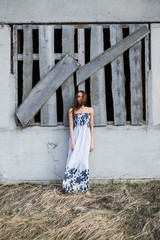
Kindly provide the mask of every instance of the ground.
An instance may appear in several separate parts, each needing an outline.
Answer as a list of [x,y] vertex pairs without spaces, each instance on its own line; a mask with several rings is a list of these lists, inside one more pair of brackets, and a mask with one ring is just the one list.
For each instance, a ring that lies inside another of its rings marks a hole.
[[47,240],[52,239],[60,240],[64,239],[71,240],[96,240],[127,240],[131,239],[138,240],[160,240],[160,181],[151,181],[142,183],[118,182],[120,183],[111,182],[104,184],[90,184],[90,191],[93,197],[89,198],[84,194],[64,194],[61,188],[61,183],[56,183],[47,185],[23,183],[14,185],[4,184],[0,186],[0,240],[9,240],[14,239],[19,240],[23,239],[28,240]]

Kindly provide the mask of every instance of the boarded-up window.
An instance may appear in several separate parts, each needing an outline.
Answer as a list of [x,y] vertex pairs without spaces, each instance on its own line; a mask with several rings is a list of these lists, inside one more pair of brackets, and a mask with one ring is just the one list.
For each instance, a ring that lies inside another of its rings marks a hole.
[[[77,90],[81,89],[86,91],[88,96],[88,106],[93,106],[95,114],[94,121],[94,126],[104,126],[108,124],[119,125],[124,125],[128,124],[135,125],[141,125],[147,123],[147,87],[149,64],[149,36],[147,35],[110,63],[106,65],[77,86],[76,72],[63,83],[37,113],[30,122],[30,125],[53,126],[63,124],[68,125],[67,115],[69,107],[73,105],[74,96]],[[16,81],[16,108],[18,108],[32,88],[36,85],[39,80],[43,78],[52,67],[67,53],[71,55],[83,66],[89,62],[104,51],[110,48],[143,26],[139,24],[130,24],[126,25],[120,24],[94,24],[87,25],[13,25],[13,70]],[[17,125],[21,125],[17,117],[16,118]]]

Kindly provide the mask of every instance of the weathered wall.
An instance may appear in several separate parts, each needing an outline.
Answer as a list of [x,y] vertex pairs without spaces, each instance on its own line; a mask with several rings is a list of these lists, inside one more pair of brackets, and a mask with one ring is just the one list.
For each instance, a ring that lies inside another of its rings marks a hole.
[[[0,27],[0,114],[0,181],[3,182],[6,180],[28,180],[36,181],[57,180],[63,178],[67,156],[68,147],[69,129],[63,126],[53,127],[41,127],[37,126],[24,128],[25,129],[16,127],[14,119],[15,109],[15,80],[13,76],[10,72],[11,58],[11,32],[9,26]],[[129,178],[159,178],[160,174],[160,104],[160,67],[159,63],[160,55],[160,24],[151,24],[151,69],[149,81],[149,101],[151,121],[149,126],[141,126],[137,127],[133,126],[115,127],[117,126],[98,127],[94,127],[95,150],[90,153],[89,161],[90,169],[90,178],[116,179],[120,178],[124,179]]]
[[9,23],[41,23],[45,22],[47,23],[84,22],[156,22],[160,21],[160,0],[133,0],[135,1],[127,0],[80,0],[82,1],[76,0],[26,0],[28,1],[22,0],[0,0],[0,22]]
[[[159,159],[160,153],[160,128],[132,127],[128,126],[118,128],[120,127],[107,126],[109,127],[99,127],[94,128],[95,138],[95,150],[90,153],[89,161],[90,169],[90,178],[103,179],[116,179],[120,178],[124,179],[131,178],[158,178],[160,175],[160,163]],[[0,155],[0,175],[1,181],[7,180],[30,180],[34,181],[55,180],[61,179],[64,175],[65,165],[67,157],[69,132],[68,129],[62,126],[57,128],[32,127],[21,130],[14,128],[9,130],[5,129],[1,129],[0,136],[0,144],[1,148]]]
[[0,127],[3,128],[9,128],[13,126],[14,124],[14,117],[13,117],[15,106],[15,100],[14,102],[15,94],[15,84],[14,86],[15,81],[13,77],[13,75],[10,75],[11,61],[11,49],[10,51],[11,45],[11,30],[9,26],[4,26],[6,27],[0,27]]
[[150,96],[153,96],[151,102],[152,102],[151,104],[152,114],[151,112],[153,125],[160,124],[160,66],[158,58],[159,60],[160,58],[160,24],[151,24],[151,69],[152,69],[151,73],[152,75],[149,84]]

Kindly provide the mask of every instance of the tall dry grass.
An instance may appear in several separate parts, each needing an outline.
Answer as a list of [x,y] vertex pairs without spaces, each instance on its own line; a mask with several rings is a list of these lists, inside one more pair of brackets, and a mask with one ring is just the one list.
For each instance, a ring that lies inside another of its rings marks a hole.
[[153,181],[145,183],[120,183],[94,184],[90,184],[90,191],[93,197],[89,198],[84,194],[69,194],[63,193],[60,183],[46,185],[23,183],[15,185],[4,184],[0,186],[0,240],[34,240],[47,240],[52,239],[61,240],[65,239],[70,240],[123,240],[160,240],[160,181]]

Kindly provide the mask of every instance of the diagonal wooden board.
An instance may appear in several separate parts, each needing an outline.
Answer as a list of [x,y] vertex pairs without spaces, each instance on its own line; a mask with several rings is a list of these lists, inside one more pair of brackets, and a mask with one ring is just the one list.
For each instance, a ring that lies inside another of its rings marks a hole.
[[77,82],[75,83],[78,85],[85,80],[95,73],[100,69],[112,61],[119,56],[125,51],[135,44],[147,35],[148,35],[150,31],[149,32],[148,28],[145,26],[137,30],[133,33],[128,36],[119,42],[102,53],[100,54],[85,65],[79,68],[76,73]]
[[21,123],[23,127],[27,125],[29,122],[35,115],[43,105],[49,98],[59,87],[65,80],[69,77],[78,69],[80,65],[71,55],[67,54],[66,54],[64,58],[60,61],[48,72],[46,76],[39,81],[29,93],[24,100],[21,105],[17,108],[16,113],[17,116]]

